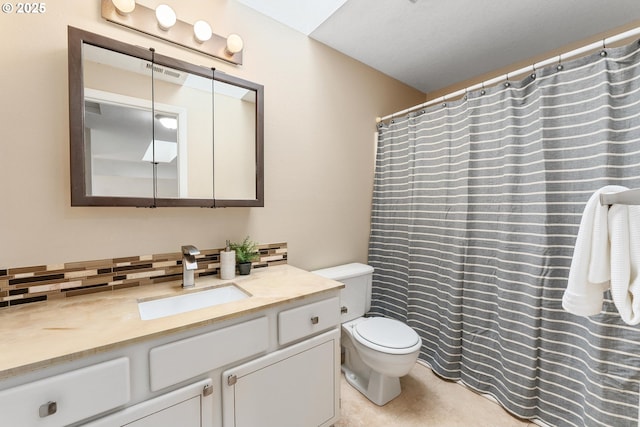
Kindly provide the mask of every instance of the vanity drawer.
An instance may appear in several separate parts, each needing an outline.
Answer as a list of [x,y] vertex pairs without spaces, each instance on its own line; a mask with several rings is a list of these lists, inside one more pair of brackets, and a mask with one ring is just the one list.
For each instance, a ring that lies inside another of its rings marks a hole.
[[129,359],[123,357],[32,382],[0,392],[0,417],[2,425],[11,426],[57,427],[70,424],[125,404],[130,400],[130,386]]
[[284,345],[294,341],[323,331],[340,324],[340,310],[338,297],[333,297],[328,299],[283,311],[278,314],[278,340],[280,345]]
[[156,391],[239,360],[265,352],[268,348],[268,320],[265,316],[260,318],[244,322],[228,327],[155,347],[150,350],[149,358],[150,364],[150,386],[152,391]]

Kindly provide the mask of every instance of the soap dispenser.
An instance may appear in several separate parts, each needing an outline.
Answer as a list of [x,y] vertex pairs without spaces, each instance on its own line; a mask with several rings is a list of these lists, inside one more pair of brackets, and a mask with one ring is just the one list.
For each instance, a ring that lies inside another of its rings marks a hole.
[[227,240],[225,249],[220,252],[220,279],[227,280],[235,278],[235,251],[230,249],[230,242],[231,241]]

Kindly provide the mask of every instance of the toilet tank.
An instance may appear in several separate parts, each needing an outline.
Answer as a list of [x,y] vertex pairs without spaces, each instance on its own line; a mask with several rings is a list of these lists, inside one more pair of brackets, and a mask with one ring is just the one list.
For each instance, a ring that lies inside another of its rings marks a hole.
[[313,271],[312,273],[343,283],[346,287],[340,290],[340,302],[342,310],[341,323],[355,319],[362,316],[369,311],[371,303],[371,290],[372,276],[374,269],[369,265],[358,263],[351,263]]

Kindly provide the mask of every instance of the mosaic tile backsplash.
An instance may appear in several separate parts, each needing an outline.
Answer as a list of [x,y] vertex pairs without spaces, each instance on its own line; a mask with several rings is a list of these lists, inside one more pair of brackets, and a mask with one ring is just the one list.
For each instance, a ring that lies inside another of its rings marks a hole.
[[[44,265],[14,268],[0,268],[0,308],[60,298],[65,298],[92,293],[146,285],[182,279],[182,256],[180,252],[171,253],[77,262],[54,265]],[[262,268],[287,263],[287,243],[282,243],[258,245],[260,254],[258,260],[252,263],[252,268]],[[200,255],[196,256],[198,268],[195,272],[195,278],[199,277],[219,274],[219,253],[223,248],[200,250]]]

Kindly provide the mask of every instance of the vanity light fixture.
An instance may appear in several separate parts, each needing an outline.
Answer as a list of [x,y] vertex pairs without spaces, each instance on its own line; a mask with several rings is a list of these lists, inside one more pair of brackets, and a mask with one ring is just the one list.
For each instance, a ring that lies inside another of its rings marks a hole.
[[155,13],[158,24],[160,28],[166,31],[168,30],[176,24],[177,18],[175,13],[173,9],[169,6],[165,4],[161,4],[155,9]]
[[243,40],[236,34],[232,34],[226,37],[213,33],[210,24],[200,19],[193,25],[177,19],[176,12],[169,6],[163,3],[154,9],[137,4],[135,0],[101,0],[101,7],[102,17],[108,21],[161,39],[224,61],[232,64],[241,65],[243,58]]
[[194,32],[194,36],[197,42],[203,43],[211,39],[213,33],[210,25],[206,21],[201,20],[194,22],[193,28]]
[[133,12],[135,8],[136,5],[135,0],[112,0],[112,2],[117,12],[123,16],[125,16]]

